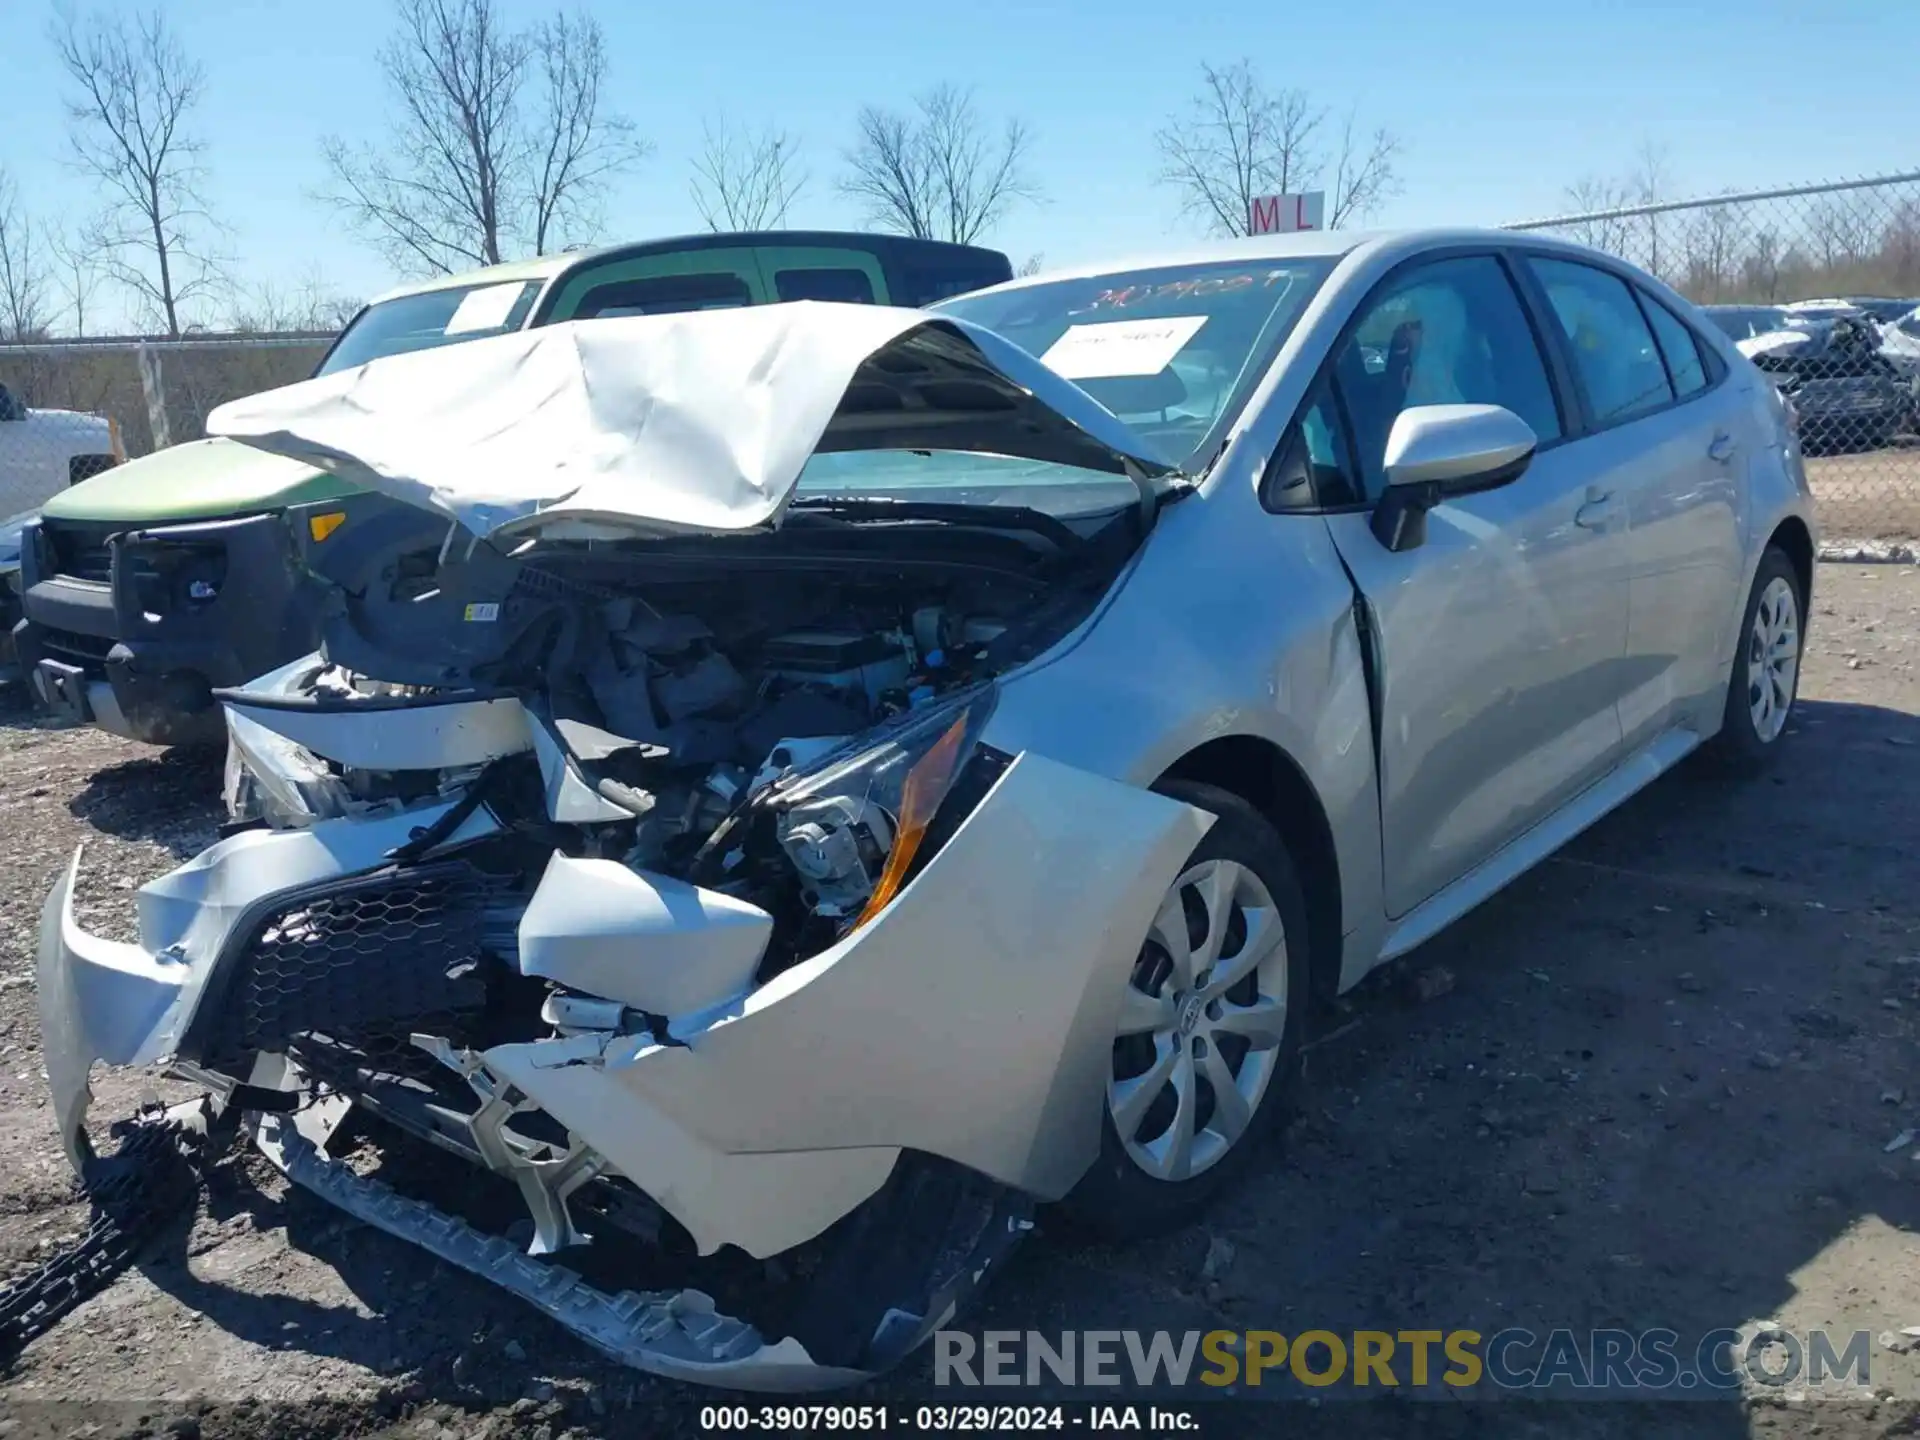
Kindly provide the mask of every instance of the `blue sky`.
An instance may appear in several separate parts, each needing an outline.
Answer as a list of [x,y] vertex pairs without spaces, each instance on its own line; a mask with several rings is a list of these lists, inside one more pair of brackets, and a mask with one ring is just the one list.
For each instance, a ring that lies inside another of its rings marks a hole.
[[[1019,260],[1038,251],[1055,264],[1094,259],[1196,233],[1170,192],[1154,185],[1153,131],[1194,89],[1201,62],[1251,57],[1271,86],[1293,85],[1403,137],[1403,193],[1375,218],[1384,224],[1493,223],[1563,210],[1565,186],[1585,174],[1621,172],[1645,140],[1664,144],[1675,191],[1694,194],[1920,167],[1920,90],[1911,77],[1920,47],[1920,7],[1909,0],[1356,0],[1331,5],[1219,0],[1203,5],[977,0],[949,6],[863,0],[803,7],[764,0],[668,5],[586,0],[608,32],[616,100],[657,147],[651,159],[621,183],[608,208],[608,239],[675,233],[699,227],[686,184],[703,117],[724,113],[739,124],[779,123],[800,139],[813,181],[789,218],[793,224],[856,225],[860,215],[831,185],[861,101],[900,105],[945,79],[975,87],[984,114],[1022,116],[1034,131],[1033,170],[1049,199],[1014,211],[989,239]],[[208,143],[209,195],[245,281],[291,283],[317,267],[330,287],[359,297],[392,282],[391,270],[319,203],[319,136],[376,137],[384,102],[373,53],[390,28],[390,0],[165,0],[180,39],[207,67],[207,93],[196,124]],[[91,187],[64,165],[62,83],[38,0],[0,0],[0,157],[39,220],[60,224],[91,206]],[[532,0],[499,0],[516,23],[546,12]]]

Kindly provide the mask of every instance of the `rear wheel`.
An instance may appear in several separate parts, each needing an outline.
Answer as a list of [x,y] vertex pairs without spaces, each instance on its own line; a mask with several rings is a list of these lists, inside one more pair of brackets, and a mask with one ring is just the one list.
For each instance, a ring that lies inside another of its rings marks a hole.
[[1723,725],[1715,746],[1721,758],[1741,768],[1755,768],[1771,759],[1784,735],[1797,695],[1806,598],[1795,566],[1781,549],[1771,545],[1761,558],[1743,619],[1741,647],[1730,678]]
[[1100,1158],[1064,1203],[1069,1216],[1106,1237],[1123,1240],[1184,1225],[1247,1162],[1284,1112],[1283,1094],[1296,1068],[1309,993],[1306,915],[1295,867],[1279,837],[1259,814],[1232,793],[1198,784],[1169,784],[1166,792],[1219,816],[1170,887],[1138,952],[1125,994],[1111,1054]]

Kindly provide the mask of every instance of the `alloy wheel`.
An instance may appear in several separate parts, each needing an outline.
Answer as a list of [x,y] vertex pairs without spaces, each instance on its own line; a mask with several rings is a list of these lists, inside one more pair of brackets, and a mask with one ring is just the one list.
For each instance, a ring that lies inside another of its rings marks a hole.
[[1150,1176],[1169,1182],[1186,1181],[1217,1164],[1245,1134],[1273,1079],[1287,1022],[1288,954],[1281,915],[1268,888],[1252,870],[1230,859],[1201,860],[1178,877],[1155,917],[1125,992],[1108,1087],[1109,1114],[1130,1159]]
[[1800,623],[1798,597],[1791,583],[1777,574],[1764,588],[1755,610],[1748,645],[1748,694],[1750,714],[1756,737],[1765,744],[1774,741],[1784,729],[1794,696],[1800,650]]

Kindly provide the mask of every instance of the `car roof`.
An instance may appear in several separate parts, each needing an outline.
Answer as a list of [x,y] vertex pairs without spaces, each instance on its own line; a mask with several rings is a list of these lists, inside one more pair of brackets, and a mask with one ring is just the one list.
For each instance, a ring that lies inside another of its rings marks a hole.
[[1572,257],[1609,259],[1601,252],[1547,235],[1530,232],[1476,228],[1438,227],[1364,231],[1310,231],[1216,240],[1155,252],[1137,253],[1110,260],[1051,270],[971,292],[964,299],[1050,282],[1160,268],[1173,268],[1218,262],[1305,259],[1341,259],[1364,252],[1383,254],[1394,260],[1428,249],[1485,244],[1512,246],[1519,244],[1545,251],[1561,251]]
[[396,287],[374,297],[368,304],[453,288],[530,280],[545,281],[576,265],[621,257],[708,249],[778,245],[817,248],[845,247],[937,256],[1007,259],[1002,252],[979,246],[882,233],[822,230],[768,230],[732,232],[703,232],[573,250],[444,275]]

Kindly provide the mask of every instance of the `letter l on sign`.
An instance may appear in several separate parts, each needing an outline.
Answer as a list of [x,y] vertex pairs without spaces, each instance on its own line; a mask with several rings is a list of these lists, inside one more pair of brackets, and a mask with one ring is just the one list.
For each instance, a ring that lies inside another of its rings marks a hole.
[[1316,231],[1324,228],[1325,192],[1305,192],[1255,197],[1249,204],[1249,234],[1290,233],[1300,231]]

